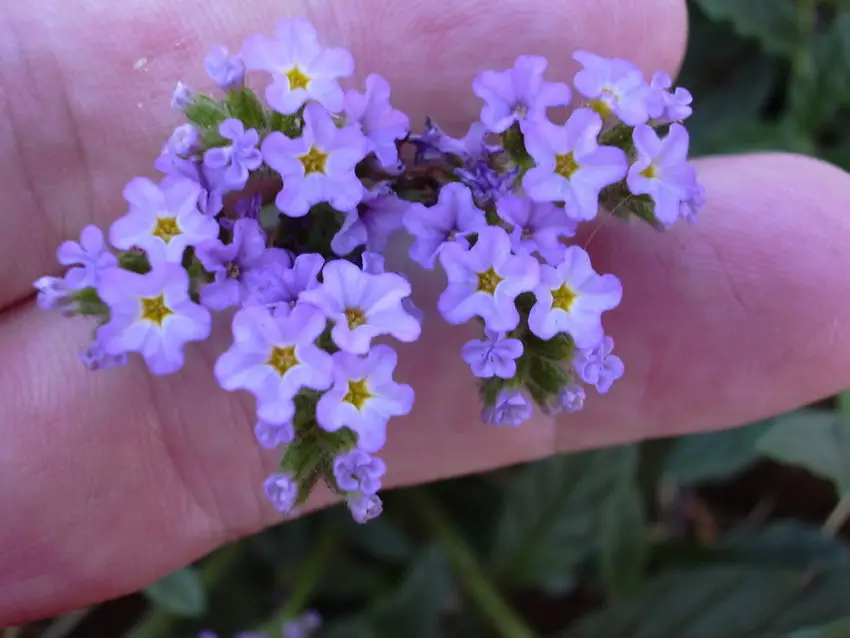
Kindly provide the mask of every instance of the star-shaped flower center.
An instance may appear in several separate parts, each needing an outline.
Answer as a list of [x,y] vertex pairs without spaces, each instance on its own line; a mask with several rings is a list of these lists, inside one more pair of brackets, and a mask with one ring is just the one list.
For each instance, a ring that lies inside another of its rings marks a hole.
[[568,154],[556,155],[555,162],[555,172],[567,179],[570,179],[573,174],[578,170],[580,166],[577,162],[573,153],[569,152]]
[[141,298],[142,308],[142,318],[155,324],[161,326],[166,317],[174,313],[165,302],[164,295],[161,294],[156,297]]
[[290,90],[303,89],[307,89],[312,79],[302,71],[298,66],[294,66],[285,73],[290,85]]
[[369,389],[366,378],[358,380],[352,380],[348,382],[348,393],[344,396],[343,401],[350,403],[355,406],[358,410],[362,410],[363,406],[368,399],[374,396]]
[[552,307],[569,312],[573,303],[577,297],[577,295],[567,284],[563,284],[559,288],[552,291],[553,302],[552,303]]
[[495,293],[495,290],[498,285],[504,279],[491,267],[483,272],[477,274],[477,290],[491,295]]
[[658,177],[658,173],[657,168],[654,163],[650,163],[645,169],[640,172],[640,176],[644,177],[648,179],[654,179]]
[[328,155],[314,146],[311,146],[310,150],[305,154],[299,157],[305,169],[305,174],[318,173],[324,173]]
[[275,346],[266,364],[273,368],[282,376],[293,367],[299,363],[295,353],[295,346],[287,346],[285,347]]
[[168,244],[174,237],[183,234],[177,222],[176,217],[159,217],[152,234],[158,237]]
[[352,330],[366,323],[366,318],[364,313],[360,308],[350,307],[345,310],[344,313],[350,330]]

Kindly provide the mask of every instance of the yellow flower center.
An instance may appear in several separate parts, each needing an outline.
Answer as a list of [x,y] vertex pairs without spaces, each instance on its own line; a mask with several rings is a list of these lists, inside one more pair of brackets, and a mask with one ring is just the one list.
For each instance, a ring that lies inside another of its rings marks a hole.
[[299,363],[295,353],[295,347],[291,346],[283,347],[275,346],[266,364],[277,370],[276,371],[282,376],[293,367]]
[[360,308],[347,308],[344,312],[350,330],[352,330],[366,323],[366,316]]
[[298,66],[294,66],[285,73],[290,85],[290,90],[302,89],[306,89],[309,85],[312,79],[302,71]]
[[175,217],[161,217],[157,219],[155,228],[152,234],[160,238],[167,243],[168,243],[175,237],[183,233],[182,232]]
[[166,317],[174,313],[167,305],[163,296],[161,293],[158,297],[141,298],[142,308],[142,318],[155,324],[161,326]]
[[590,108],[600,115],[603,121],[613,114],[613,109],[611,105],[611,101],[616,98],[614,92],[609,88],[603,88],[601,91],[601,97],[591,100],[589,104]]
[[310,150],[305,154],[299,157],[305,169],[305,174],[318,173],[324,173],[326,161],[329,156],[315,147],[316,146],[311,146]]
[[368,387],[366,379],[354,380],[348,382],[348,391],[343,400],[355,406],[358,410],[362,410],[362,407],[368,399],[374,396]]
[[576,161],[573,152],[562,155],[556,155],[555,172],[567,179],[570,179],[573,174],[579,169],[579,165]]
[[571,307],[577,296],[575,292],[566,284],[564,284],[559,288],[552,291],[553,302],[552,304],[553,308],[557,308],[569,312]]
[[477,274],[477,290],[491,295],[495,293],[495,290],[498,285],[504,279],[496,272],[492,266],[484,272]]
[[640,175],[648,179],[653,179],[657,177],[657,170],[654,164],[650,163],[644,170],[640,172]]
[[234,262],[227,263],[226,271],[227,277],[235,279],[238,278],[241,272],[240,268],[238,264]]

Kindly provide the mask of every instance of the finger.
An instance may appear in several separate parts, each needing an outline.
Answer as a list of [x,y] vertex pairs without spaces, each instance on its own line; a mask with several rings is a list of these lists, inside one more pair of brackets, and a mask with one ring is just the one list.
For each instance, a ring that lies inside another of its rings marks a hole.
[[698,226],[681,225],[662,236],[647,228],[610,228],[597,234],[589,247],[600,270],[615,273],[623,279],[623,304],[606,318],[606,332],[614,336],[618,353],[626,364],[626,377],[606,396],[592,399],[581,419],[563,416],[557,430],[557,449],[568,450],[647,438],[725,428],[782,412],[850,387],[850,260],[846,248],[850,235],[850,175],[836,167],[811,159],[787,155],[769,154],[705,159],[697,162],[699,175],[710,196]]
[[[458,355],[465,331],[445,328],[436,316],[427,317],[422,341],[401,348],[399,377],[417,388],[417,401],[412,416],[391,422],[387,447],[388,485],[403,485],[539,458],[557,449],[568,450],[737,423],[820,396],[848,383],[848,338],[844,331],[831,329],[848,323],[848,258],[841,248],[850,233],[842,213],[850,195],[850,180],[838,169],[810,160],[779,155],[705,160],[699,165],[710,199],[701,225],[661,235],[635,228],[607,227],[589,246],[600,268],[624,277],[624,305],[606,324],[629,371],[607,397],[590,399],[587,411],[564,419],[555,430],[542,418],[517,429],[492,429],[479,424],[474,380]],[[81,325],[26,310],[8,318],[0,331],[0,356],[16,364],[0,368],[0,393],[12,399],[0,406],[0,485],[15,485],[14,493],[0,498],[0,519],[11,522],[0,531],[0,620],[16,614],[37,615],[133,590],[214,548],[218,542],[255,531],[274,520],[257,489],[265,471],[250,432],[254,413],[249,401],[217,390],[209,372],[218,344],[196,350],[181,373],[169,378],[151,378],[140,365],[100,374],[80,374],[73,351],[86,335]],[[433,310],[440,289],[421,279],[414,281],[419,307]]]
[[[0,188],[5,196],[4,208],[16,218],[0,235],[3,275],[0,279],[0,309],[30,293],[33,279],[57,271],[54,250],[62,240],[75,237],[86,223],[106,225],[124,212],[121,187],[132,175],[152,174],[152,162],[178,118],[167,105],[177,79],[208,89],[201,62],[209,46],[221,42],[236,50],[249,33],[267,33],[278,18],[304,14],[316,21],[326,42],[352,49],[361,78],[371,71],[385,75],[392,82],[394,103],[408,113],[415,128],[430,114],[453,130],[476,117],[479,106],[470,89],[471,80],[480,69],[508,67],[517,54],[540,53],[552,60],[549,78],[567,80],[575,69],[569,54],[579,48],[631,58],[649,72],[662,68],[674,73],[681,61],[685,35],[684,0],[505,1],[475,0],[348,0],[344,2],[281,2],[266,0],[239,5],[227,0],[126,0],[77,0],[72,11],[66,0],[43,0],[25,3],[7,2],[0,5],[0,86],[7,87],[0,103],[0,120],[12,124],[0,128]],[[657,35],[658,24],[664,24],[663,38]],[[94,33],[98,37],[80,38],[79,33]]]

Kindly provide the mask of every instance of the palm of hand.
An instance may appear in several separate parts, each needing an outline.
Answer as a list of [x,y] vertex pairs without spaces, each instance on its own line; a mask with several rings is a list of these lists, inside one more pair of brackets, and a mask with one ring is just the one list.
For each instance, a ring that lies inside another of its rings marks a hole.
[[[645,70],[675,71],[681,61],[685,28],[684,0],[567,3],[408,1],[402,9],[393,1],[254,3],[249,11],[227,2],[83,2],[73,11],[53,0],[4,6],[0,12],[0,76],[3,88],[0,169],[8,222],[0,238],[4,272],[0,279],[0,429],[5,437],[0,453],[0,567],[0,623],[20,621],[136,589],[233,538],[254,532],[275,520],[258,487],[274,461],[260,453],[251,433],[255,411],[248,397],[225,393],[217,386],[210,368],[229,340],[225,319],[210,342],[190,349],[185,369],[170,377],[151,377],[141,362],[104,374],[86,374],[76,358],[90,327],[37,312],[28,300],[35,277],[56,270],[53,249],[88,222],[105,226],[122,213],[121,186],[147,168],[176,120],[166,103],[177,78],[205,88],[200,61],[209,46],[219,41],[237,49],[242,38],[289,14],[312,18],[329,42],[352,49],[361,76],[374,71],[390,79],[396,106],[409,114],[415,128],[427,113],[450,129],[476,117],[478,105],[467,87],[479,69],[507,67],[518,53],[539,53],[551,58],[549,78],[567,80],[574,70],[569,55],[577,47],[632,59]],[[849,288],[839,257],[850,228],[843,209],[850,201],[850,182],[841,171],[809,159],[768,155],[704,160],[697,166],[710,198],[700,226],[658,235],[647,229],[606,224],[589,244],[598,269],[622,277],[625,293],[622,307],[606,319],[606,330],[616,338],[628,372],[609,395],[559,423],[541,416],[517,430],[491,430],[479,425],[475,382],[457,353],[468,334],[445,327],[433,311],[440,286],[406,264],[420,307],[429,310],[421,342],[400,348],[399,378],[415,386],[418,404],[412,416],[392,422],[386,454],[390,485],[410,484],[537,458],[555,452],[735,425],[826,395],[848,384],[850,339],[840,327],[850,316]]]

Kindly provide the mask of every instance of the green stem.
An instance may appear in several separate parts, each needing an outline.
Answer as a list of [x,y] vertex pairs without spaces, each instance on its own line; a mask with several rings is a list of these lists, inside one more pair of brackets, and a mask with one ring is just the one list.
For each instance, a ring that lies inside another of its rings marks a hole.
[[840,531],[850,514],[850,493],[843,496],[826,520],[822,528],[824,533],[829,536],[834,536]]
[[446,553],[452,565],[455,575],[461,582],[470,598],[478,607],[501,638],[534,638],[535,634],[527,627],[503,598],[493,583],[488,579],[471,550],[450,523],[438,503],[422,490],[417,490],[410,493],[414,508],[424,523],[429,526]]
[[279,611],[263,624],[259,631],[264,632],[270,636],[279,635],[281,625],[286,621],[294,619],[303,613],[319,582],[338,543],[339,537],[337,530],[330,525],[326,525],[318,541],[307,560],[297,574],[295,578],[294,586],[285,605]]

